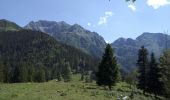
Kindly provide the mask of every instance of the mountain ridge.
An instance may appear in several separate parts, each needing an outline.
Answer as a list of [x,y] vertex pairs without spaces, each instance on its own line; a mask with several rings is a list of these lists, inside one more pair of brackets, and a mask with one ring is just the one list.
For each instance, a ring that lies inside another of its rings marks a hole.
[[104,51],[105,45],[106,47],[106,43],[104,39],[104,38],[95,32],[90,32],[92,31],[87,30],[81,26],[77,24],[70,25],[63,21],[62,22],[48,21],[38,20],[40,21],[35,22],[31,22],[24,27],[25,29],[29,29],[33,30],[40,31],[44,32],[52,36],[57,40],[59,41],[75,47],[81,49],[85,52],[96,57],[100,58],[102,55]]
[[22,29],[20,26],[15,23],[5,19],[0,19],[0,31],[18,31]]
[[[37,22],[32,21],[26,26],[25,27],[26,29],[33,28],[30,30],[33,30],[40,31],[52,36],[54,38],[61,43],[69,45],[77,48],[80,49],[86,53],[87,53],[92,56],[96,57],[101,58],[102,54],[103,54],[106,43],[104,39],[98,33],[89,31],[89,30],[84,29],[84,28],[77,24],[70,25],[63,21],[58,22],[52,21],[48,21],[40,20]],[[158,60],[159,57],[165,49],[167,47],[168,48],[170,48],[170,43],[169,45],[170,39],[170,35],[165,34],[161,33],[156,33],[144,32],[144,33],[134,39],[128,38],[122,38],[124,37],[119,38],[112,43],[111,44],[114,49],[116,55],[119,63],[122,67],[124,69],[129,71],[135,68],[136,68],[136,63],[138,51],[140,47],[144,45],[148,50],[150,53],[153,52],[154,52]],[[166,42],[167,42],[167,46],[166,46]],[[49,33],[46,32],[48,31]]]
[[[127,70],[131,69],[130,70],[136,67],[136,63],[138,52],[141,46],[145,46],[148,50],[149,54],[152,52],[154,52],[158,60],[159,57],[163,52],[166,48],[166,43],[170,42],[170,35],[165,34],[161,33],[155,33],[145,32],[139,36],[135,39],[127,38],[128,39],[122,38],[122,37],[116,40],[112,43],[111,44],[114,49],[115,47],[115,51],[118,58],[118,62]],[[167,44],[167,48],[170,48],[170,44]],[[166,39],[167,37],[167,41]],[[149,58],[149,55],[148,56]]]

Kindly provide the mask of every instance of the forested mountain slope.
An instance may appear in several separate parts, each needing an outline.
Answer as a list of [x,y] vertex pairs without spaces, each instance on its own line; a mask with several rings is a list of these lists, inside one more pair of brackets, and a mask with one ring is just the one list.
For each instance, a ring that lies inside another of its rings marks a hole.
[[36,72],[40,70],[43,70],[46,80],[48,80],[56,77],[56,72],[54,71],[57,71],[59,66],[57,66],[60,62],[64,60],[69,62],[72,69],[73,70],[77,70],[81,68],[83,66],[78,66],[81,62],[85,62],[85,66],[82,68],[86,69],[90,69],[94,68],[96,62],[92,57],[85,53],[75,48],[58,42],[52,37],[47,34],[40,32],[28,30],[22,30],[20,31],[5,31],[0,32],[0,58],[1,66],[4,66],[3,71],[4,69],[4,77],[6,77],[6,82],[12,82],[16,79],[13,79],[15,74],[15,70],[18,66],[22,66],[26,72],[27,74],[30,70],[32,74],[33,69]]

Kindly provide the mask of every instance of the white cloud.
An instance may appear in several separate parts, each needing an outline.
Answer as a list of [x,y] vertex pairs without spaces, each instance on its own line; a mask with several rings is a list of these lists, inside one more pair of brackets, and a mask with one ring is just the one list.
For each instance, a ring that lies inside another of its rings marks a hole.
[[87,25],[90,26],[91,26],[91,23],[88,22]]
[[147,2],[148,6],[152,6],[154,9],[158,9],[159,7],[164,6],[170,4],[170,1],[168,0],[147,0]]
[[107,23],[108,18],[112,16],[114,14],[110,11],[106,11],[108,12],[105,12],[105,15],[100,17],[99,22],[98,20],[98,25],[102,25]]
[[128,5],[128,6],[134,13],[136,10],[136,6],[132,4]]

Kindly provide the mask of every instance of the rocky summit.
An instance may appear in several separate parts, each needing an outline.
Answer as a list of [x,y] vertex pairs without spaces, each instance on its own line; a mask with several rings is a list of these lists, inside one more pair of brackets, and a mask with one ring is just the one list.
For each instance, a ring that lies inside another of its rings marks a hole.
[[102,56],[106,43],[104,39],[99,35],[95,32],[91,32],[91,31],[85,29],[79,25],[77,24],[72,25],[65,23],[67,22],[61,21],[62,22],[48,21],[40,20],[36,22],[33,22],[33,21],[26,25],[25,28],[28,29],[39,31],[45,32],[46,33],[52,36],[58,41],[62,42],[75,47],[84,51],[89,54],[99,58]]

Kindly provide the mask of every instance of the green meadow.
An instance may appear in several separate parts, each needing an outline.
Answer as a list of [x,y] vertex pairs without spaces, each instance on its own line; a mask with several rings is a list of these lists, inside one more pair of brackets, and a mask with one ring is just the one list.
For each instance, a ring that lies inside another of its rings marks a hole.
[[134,93],[134,98],[130,98],[130,97],[132,90],[128,84],[122,82],[117,84],[116,86],[113,86],[113,88],[111,91],[109,90],[105,87],[100,87],[95,84],[95,82],[89,83],[83,82],[85,81],[80,81],[80,75],[76,74],[78,75],[73,75],[72,80],[71,82],[62,82],[64,81],[57,82],[54,80],[48,82],[40,83],[21,83],[3,84],[5,83],[0,84],[0,100],[155,100],[154,96],[150,95],[144,96],[141,91],[133,87],[135,92]]

